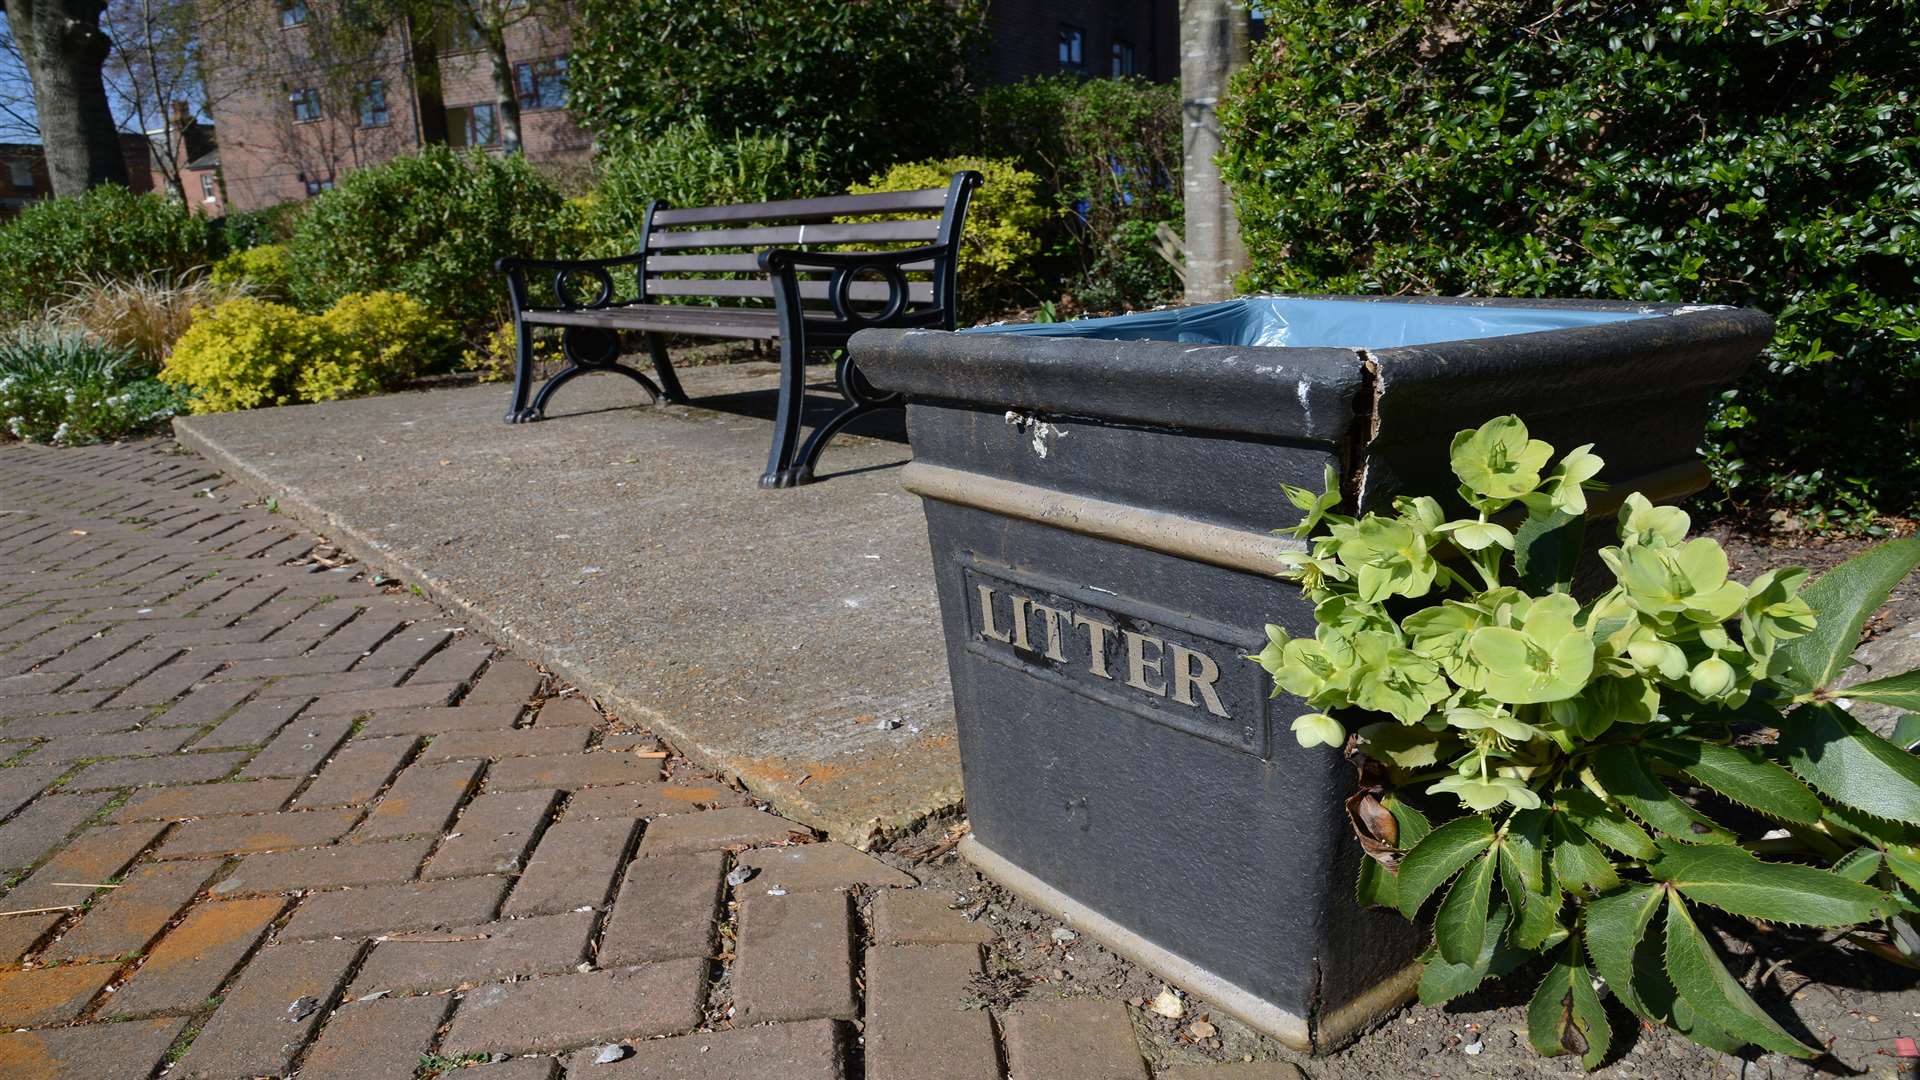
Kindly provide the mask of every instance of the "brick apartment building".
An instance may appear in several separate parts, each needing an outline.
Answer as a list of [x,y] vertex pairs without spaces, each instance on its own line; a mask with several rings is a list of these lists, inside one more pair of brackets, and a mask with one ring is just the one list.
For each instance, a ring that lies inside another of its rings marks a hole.
[[[0,219],[11,217],[29,203],[51,197],[52,188],[43,146],[37,143],[0,143]],[[153,159],[155,147],[147,137],[134,133],[123,133],[119,136],[123,156],[127,167],[129,188],[137,194],[165,188],[164,176]],[[200,124],[189,136],[204,138],[202,149],[211,149],[211,125]]]
[[[336,25],[344,9],[334,0],[256,0],[208,35],[208,109],[219,126],[219,150],[182,171],[190,205],[204,192],[210,209],[253,210],[317,195],[354,168],[383,161],[428,143],[496,147],[502,143],[489,57],[471,38],[409,22],[381,28],[373,40],[344,50]],[[1064,71],[1096,77],[1136,75],[1162,82],[1178,77],[1177,0],[994,0],[989,9],[990,50],[981,73],[995,83]],[[523,150],[534,162],[584,166],[591,158],[591,137],[570,118],[564,106],[570,31],[564,20],[529,18],[507,32],[507,50],[521,111]]]

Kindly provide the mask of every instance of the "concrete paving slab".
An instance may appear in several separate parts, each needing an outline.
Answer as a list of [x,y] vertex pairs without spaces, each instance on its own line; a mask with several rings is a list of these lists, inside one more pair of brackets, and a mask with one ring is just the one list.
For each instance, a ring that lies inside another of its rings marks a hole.
[[683,380],[700,407],[651,408],[634,385],[616,376],[583,380],[556,397],[556,411],[545,422],[510,427],[500,422],[508,390],[494,385],[179,419],[176,434],[223,469],[278,500],[278,508],[559,672],[617,713],[647,724],[694,760],[738,778],[786,815],[855,845],[958,803],[961,791],[950,696],[921,507],[898,484],[896,467],[910,456],[904,442],[842,437],[827,449],[820,483],[781,492],[757,487],[769,437],[773,364],[687,369]]

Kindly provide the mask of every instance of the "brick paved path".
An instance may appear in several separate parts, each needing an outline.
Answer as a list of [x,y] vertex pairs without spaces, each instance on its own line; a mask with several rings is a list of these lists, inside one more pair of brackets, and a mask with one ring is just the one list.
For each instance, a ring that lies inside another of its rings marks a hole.
[[590,703],[456,626],[431,604],[313,554],[319,541],[244,499],[199,459],[159,443],[86,450],[0,449],[0,882],[0,1076],[89,1078],[303,1076],[392,1080],[457,1068],[466,1080],[697,1078],[788,1080],[1148,1076],[1122,1003],[1096,1000],[1020,1004],[998,1018],[968,1002],[990,933],[884,862],[813,837],[597,714]]

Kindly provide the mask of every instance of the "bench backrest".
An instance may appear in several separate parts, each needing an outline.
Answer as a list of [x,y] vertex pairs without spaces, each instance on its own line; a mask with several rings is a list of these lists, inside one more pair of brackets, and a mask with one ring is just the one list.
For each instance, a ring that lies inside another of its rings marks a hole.
[[[646,208],[637,255],[643,260],[637,272],[641,301],[683,297],[774,300],[776,286],[762,270],[759,253],[770,248],[845,250],[928,246],[945,250],[906,264],[907,316],[954,316],[958,245],[967,202],[979,174],[961,172],[943,188],[678,209],[655,200]],[[799,295],[808,307],[830,307],[828,270],[800,268]],[[887,304],[894,289],[886,280],[854,280],[847,285],[846,297],[853,301]]]

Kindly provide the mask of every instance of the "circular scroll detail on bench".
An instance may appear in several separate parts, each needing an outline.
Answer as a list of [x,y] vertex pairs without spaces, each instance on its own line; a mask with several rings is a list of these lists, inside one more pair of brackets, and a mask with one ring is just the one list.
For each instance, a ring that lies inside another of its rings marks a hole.
[[[909,291],[904,274],[896,263],[874,261],[860,263],[837,269],[830,279],[829,298],[835,312],[841,319],[858,327],[887,323],[901,315],[909,302]],[[870,272],[876,274],[888,287],[889,293],[885,303],[878,311],[864,312],[854,307],[851,292],[856,279]]]
[[[613,294],[613,283],[610,275],[604,268],[592,266],[576,266],[555,271],[552,286],[557,299],[563,307],[592,309],[602,307],[609,303]],[[574,295],[573,288],[576,275],[590,276],[594,281],[596,291],[592,300],[583,302]]]
[[563,351],[574,365],[582,367],[600,367],[612,365],[620,354],[620,340],[617,331],[596,327],[571,326],[565,328],[562,334]]

